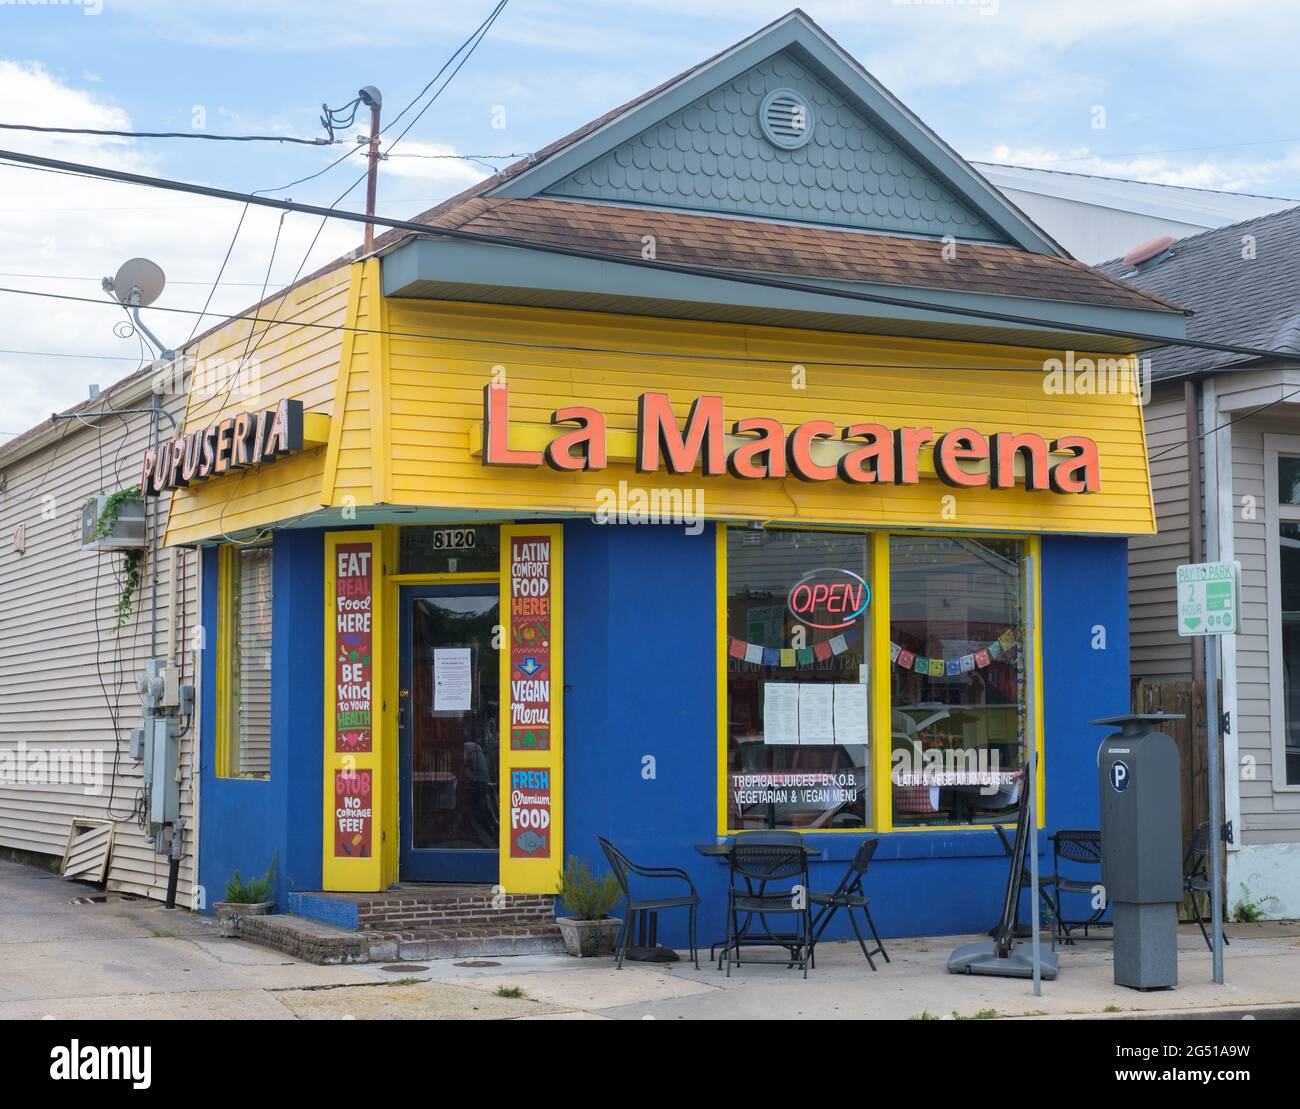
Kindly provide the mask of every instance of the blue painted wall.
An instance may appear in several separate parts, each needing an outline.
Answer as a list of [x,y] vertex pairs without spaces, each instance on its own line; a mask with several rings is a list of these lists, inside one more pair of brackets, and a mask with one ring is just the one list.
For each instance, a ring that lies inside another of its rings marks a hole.
[[[714,535],[711,527],[695,537],[676,527],[609,526],[570,521],[565,529],[566,850],[605,868],[595,837],[605,834],[639,862],[683,867],[693,876],[704,900],[699,936],[706,943],[723,933],[726,875],[723,863],[701,857],[693,847],[714,840],[717,780],[715,721]],[[262,870],[277,849],[280,857],[277,899],[284,908],[292,891],[320,890],[321,874],[323,544],[321,532],[289,531],[274,536],[272,776],[269,783],[218,779],[213,775],[212,698],[204,703],[199,877],[212,904],[235,866],[247,877]],[[1053,538],[1043,540],[1044,706],[1048,827],[1096,827],[1095,751],[1105,731],[1089,724],[1093,718],[1124,712],[1128,703],[1127,554],[1124,540]],[[877,924],[886,936],[984,931],[998,916],[1008,864],[991,830],[885,835],[869,880]],[[814,886],[833,888],[860,840],[856,835],[818,836],[825,857],[814,865]],[[204,581],[205,689],[215,689],[215,552],[206,552]],[[685,914],[673,913],[661,920],[661,940],[679,945],[685,942]],[[1106,650],[1091,649],[1096,624],[1106,628]],[[654,777],[643,774],[647,755],[655,759]]]
[[[686,868],[704,899],[699,937],[706,943],[724,932],[725,864],[699,855],[693,846],[715,839],[716,765],[714,670],[714,544],[711,529],[696,538],[670,527],[618,527],[571,524],[566,529],[565,559],[566,601],[566,850],[604,866],[595,836],[606,835],[640,863]],[[1095,751],[1104,733],[1089,720],[1125,711],[1128,699],[1126,542],[1066,538],[1043,541],[1044,708],[1047,827],[1096,827]],[[890,936],[984,931],[997,920],[1007,871],[1006,857],[994,832],[895,833],[884,837],[869,879],[874,915],[882,934]],[[814,887],[833,888],[861,839],[856,835],[817,836],[825,857],[813,864]],[[685,940],[685,914],[678,911],[661,919],[661,939],[680,946]],[[1106,625],[1107,650],[1092,650],[1093,625]],[[658,762],[653,780],[643,777],[643,759],[649,754]]]
[[271,773],[269,781],[218,778],[215,774],[215,736],[217,551],[204,551],[203,604],[204,651],[201,750],[199,881],[205,887],[207,908],[224,896],[225,885],[235,867],[246,880],[263,872],[277,853],[276,900],[283,911],[293,890],[319,890],[321,886],[323,727],[323,537],[319,531],[282,531],[274,535],[272,574],[272,714]]

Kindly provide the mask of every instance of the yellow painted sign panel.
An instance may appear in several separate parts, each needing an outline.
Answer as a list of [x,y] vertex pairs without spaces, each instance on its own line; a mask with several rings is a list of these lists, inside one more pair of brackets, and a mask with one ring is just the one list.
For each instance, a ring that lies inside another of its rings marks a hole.
[[369,891],[382,889],[384,735],[382,705],[382,543],[380,531],[327,532],[325,546],[325,705],[323,889],[330,890]]
[[556,893],[563,857],[563,531],[562,524],[504,526],[501,530],[501,598],[502,628],[500,782],[500,884],[505,893]]

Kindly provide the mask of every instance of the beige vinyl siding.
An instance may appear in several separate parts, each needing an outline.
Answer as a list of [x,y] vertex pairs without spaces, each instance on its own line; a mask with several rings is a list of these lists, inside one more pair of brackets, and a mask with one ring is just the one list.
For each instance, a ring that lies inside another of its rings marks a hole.
[[[111,817],[117,824],[107,888],[161,899],[165,893],[169,860],[152,852],[134,816],[142,784],[140,764],[129,759],[130,731],[141,722],[136,680],[150,651],[150,593],[156,579],[158,588],[157,650],[166,649],[171,553],[164,551],[156,567],[145,560],[134,613],[119,633],[115,628],[121,554],[81,550],[80,515],[85,498],[136,484],[151,422],[146,414],[90,419],[91,426],[71,420],[46,443],[0,457],[5,486],[0,496],[0,758],[18,760],[21,751],[49,754],[74,747],[100,753],[103,790],[87,794],[81,784],[0,781],[0,846],[62,857],[73,817]],[[185,823],[178,903],[190,905],[195,874],[195,736],[192,728],[181,738],[181,811]],[[178,633],[182,641],[198,625],[197,552],[179,552]],[[150,394],[130,385],[105,398],[116,408],[147,408]],[[164,406],[179,419],[183,415],[184,397],[167,397]],[[195,654],[184,654],[184,681],[195,681]],[[25,554],[14,548],[14,536],[21,528],[25,533]],[[159,525],[166,526],[166,502],[160,504]]]
[[1192,653],[1190,642],[1176,634],[1176,566],[1194,560],[1190,550],[1190,523],[1188,513],[1188,458],[1184,388],[1181,382],[1155,387],[1145,411],[1146,430],[1158,534],[1129,539],[1131,675],[1168,680],[1191,679]]

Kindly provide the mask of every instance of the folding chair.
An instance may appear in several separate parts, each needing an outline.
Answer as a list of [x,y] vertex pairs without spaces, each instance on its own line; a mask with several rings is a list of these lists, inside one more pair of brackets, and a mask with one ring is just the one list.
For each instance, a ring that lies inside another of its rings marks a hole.
[[[812,904],[819,907],[812,923],[813,965],[815,969],[815,946],[837,912],[842,908],[846,911],[862,951],[873,971],[877,969],[872,957],[875,953],[882,955],[887,963],[891,961],[879,936],[870,913],[869,901],[863,890],[863,883],[870,863],[879,844],[877,836],[863,840],[835,890],[829,893],[814,892],[810,899]],[[868,950],[854,913],[855,909],[861,910],[876,946]]]

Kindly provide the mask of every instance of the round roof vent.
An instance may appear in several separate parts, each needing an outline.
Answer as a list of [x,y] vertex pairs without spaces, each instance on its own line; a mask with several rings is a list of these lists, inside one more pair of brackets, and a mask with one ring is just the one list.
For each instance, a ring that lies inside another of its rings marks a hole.
[[759,111],[759,119],[763,134],[772,144],[782,149],[791,150],[804,146],[810,141],[814,128],[814,121],[811,105],[803,95],[793,89],[777,89],[768,94],[762,102]]

